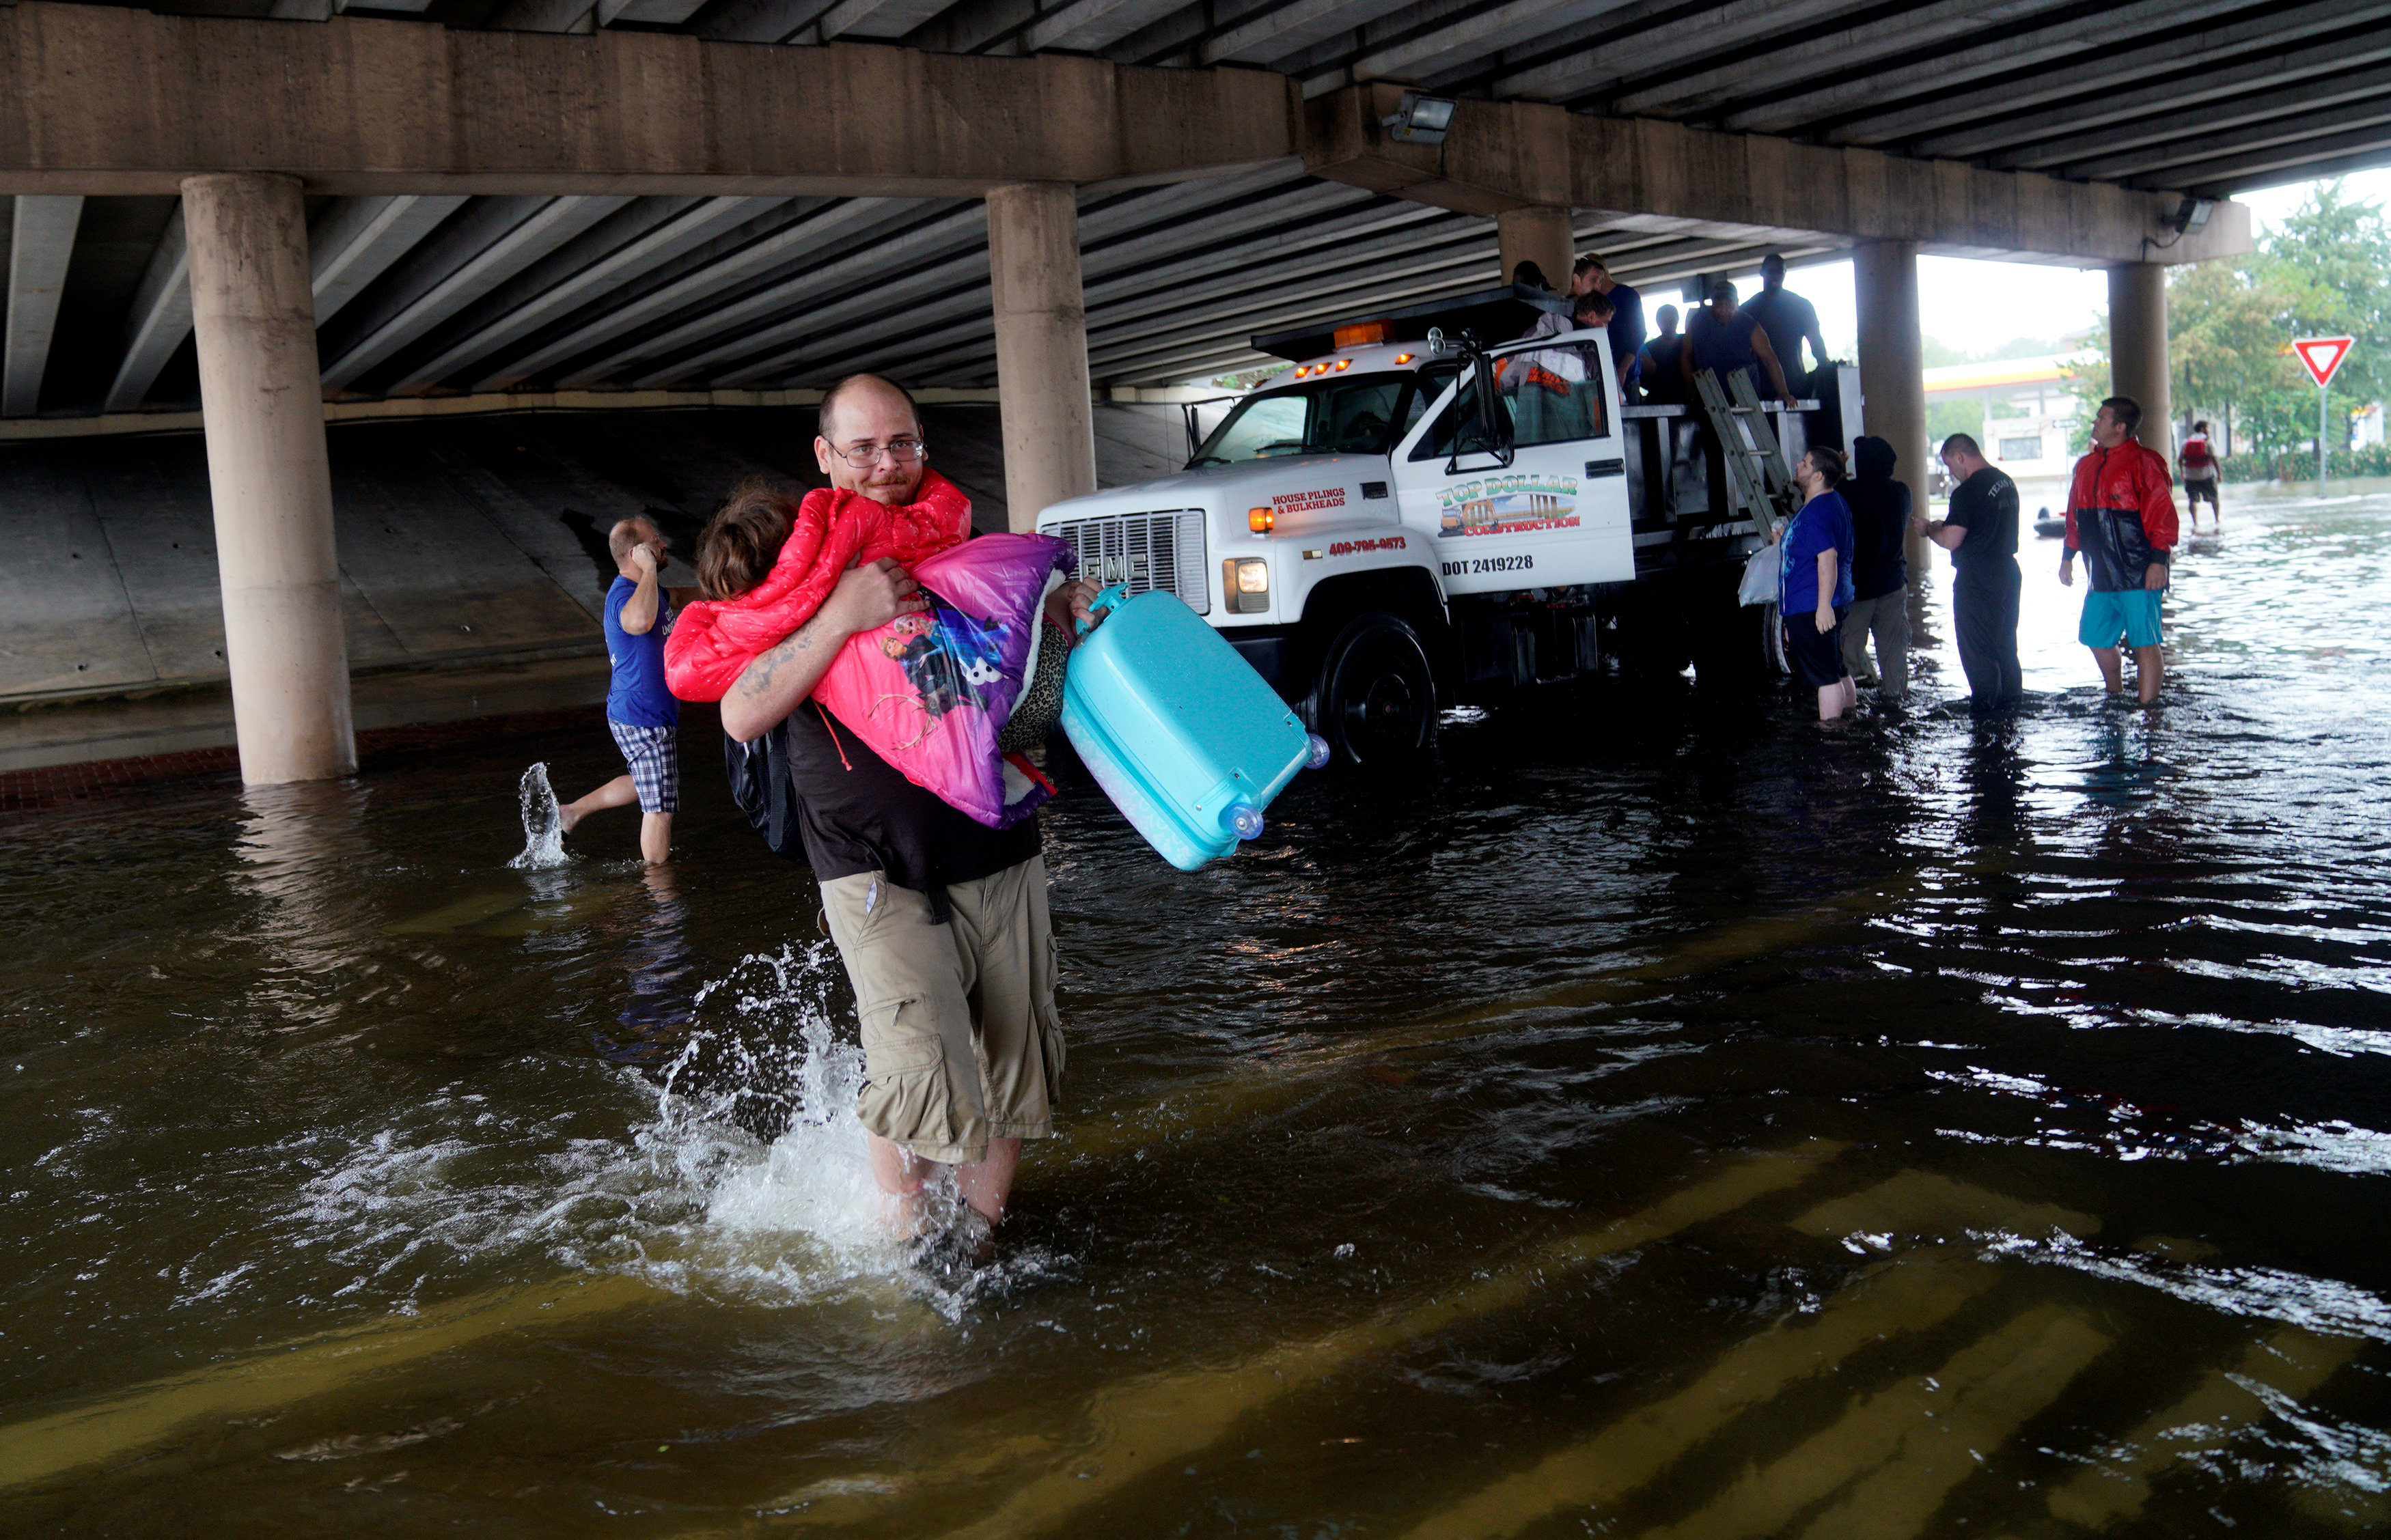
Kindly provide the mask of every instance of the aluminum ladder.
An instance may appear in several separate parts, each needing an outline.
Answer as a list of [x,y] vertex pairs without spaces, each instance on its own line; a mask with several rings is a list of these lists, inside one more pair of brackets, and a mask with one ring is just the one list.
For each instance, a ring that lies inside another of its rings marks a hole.
[[1731,373],[1726,390],[1714,370],[1700,368],[1694,375],[1699,400],[1720,443],[1731,486],[1739,503],[1751,511],[1765,545],[1777,542],[1779,523],[1797,511],[1801,501],[1779,442],[1752,388],[1749,375],[1740,368]]

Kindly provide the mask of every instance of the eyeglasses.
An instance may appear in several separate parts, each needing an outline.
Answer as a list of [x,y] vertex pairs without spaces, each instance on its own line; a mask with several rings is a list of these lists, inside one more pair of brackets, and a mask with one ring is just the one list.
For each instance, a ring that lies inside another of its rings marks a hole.
[[835,450],[852,469],[864,470],[873,468],[884,455],[897,465],[909,465],[926,457],[926,445],[917,439],[900,437],[882,445],[861,444]]

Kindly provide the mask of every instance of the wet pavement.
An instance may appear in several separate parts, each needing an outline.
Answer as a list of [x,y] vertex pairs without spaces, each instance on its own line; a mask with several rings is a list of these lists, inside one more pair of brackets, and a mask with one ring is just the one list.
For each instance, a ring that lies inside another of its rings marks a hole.
[[[643,875],[631,818],[592,823],[567,864],[517,870],[516,777],[542,759],[568,798],[617,770],[600,732],[425,754],[347,784],[260,792],[198,783],[10,822],[0,892],[14,951],[0,991],[0,1531],[49,1534],[1216,1535],[2353,1535],[2390,1525],[2391,883],[2379,794],[2391,751],[2391,494],[2237,496],[2224,534],[2190,543],[2168,610],[2175,675],[2153,712],[2101,700],[2047,540],[2025,550],[2028,712],[2002,725],[1924,707],[1820,730],[1790,691],[1757,707],[1679,683],[1561,691],[1446,730],[1435,765],[1400,783],[1301,776],[1245,854],[1186,877],[1157,860],[1081,778],[1046,820],[1071,1046],[1067,1136],[1031,1152],[1000,1260],[979,1271],[909,1269],[876,1232],[851,1113],[853,1022],[802,871],[768,854],[726,802],[705,725],[692,724],[677,866]],[[1960,688],[1943,647],[1919,670],[1929,701]]]

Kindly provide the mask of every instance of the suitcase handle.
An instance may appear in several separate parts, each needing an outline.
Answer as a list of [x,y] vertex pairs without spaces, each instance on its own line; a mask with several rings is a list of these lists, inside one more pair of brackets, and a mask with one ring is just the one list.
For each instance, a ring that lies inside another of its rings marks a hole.
[[1127,583],[1117,583],[1102,589],[1091,602],[1088,616],[1076,620],[1076,634],[1081,637],[1086,636],[1092,629],[1097,618],[1120,605],[1128,596]]

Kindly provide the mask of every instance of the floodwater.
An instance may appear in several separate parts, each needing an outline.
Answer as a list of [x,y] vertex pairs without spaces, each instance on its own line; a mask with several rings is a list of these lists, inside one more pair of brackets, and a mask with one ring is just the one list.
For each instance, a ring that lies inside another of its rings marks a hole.
[[[1188,877],[1161,864],[1081,779],[1046,822],[1071,1046],[1066,1136],[1031,1152],[998,1260],[976,1272],[914,1273],[878,1234],[859,1150],[849,1001],[802,871],[770,856],[729,807],[704,725],[690,733],[678,864],[643,876],[628,814],[592,822],[562,859],[519,866],[518,779],[536,760],[569,797],[618,769],[601,731],[423,754],[344,785],[252,793],[212,781],[13,822],[0,894],[11,952],[0,993],[0,1530],[14,1534],[1689,1536],[2360,1534],[2391,1523],[2391,884],[2382,792],[2391,744],[2391,496],[2236,495],[2224,536],[2191,543],[2170,607],[2175,674],[2156,712],[2103,704],[2045,540],[2026,549],[2029,713],[1998,728],[1928,709],[1821,731],[1790,691],[1754,706],[1679,684],[1561,692],[1447,730],[1435,765],[1398,784],[1303,776],[1246,853]],[[1920,693],[1956,694],[1956,661],[1930,648]]]

